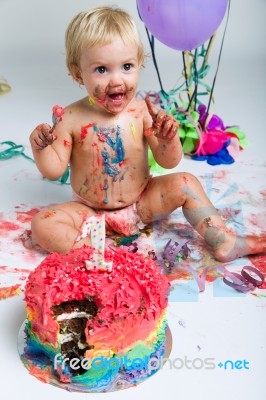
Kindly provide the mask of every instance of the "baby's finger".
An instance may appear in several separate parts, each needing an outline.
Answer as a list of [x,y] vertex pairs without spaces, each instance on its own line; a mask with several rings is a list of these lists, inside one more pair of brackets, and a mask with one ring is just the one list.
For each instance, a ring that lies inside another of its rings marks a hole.
[[51,131],[51,127],[50,125],[46,123],[41,123],[43,124],[39,124],[35,129],[40,132],[45,133],[49,133],[50,129]]
[[165,111],[163,110],[159,110],[157,114],[156,119],[154,122],[154,125],[159,131],[162,130],[164,125],[168,118]]
[[168,115],[165,115],[163,121],[163,123],[160,129],[161,135],[161,136],[163,139],[172,140],[173,138],[176,134],[178,125],[176,120],[172,117]]
[[156,135],[158,131],[158,129],[153,127],[149,127],[151,128],[147,128],[144,132],[144,136],[149,136]]
[[47,145],[51,145],[57,137],[51,132],[50,131],[47,133],[43,133],[42,137],[39,136],[41,140],[43,140]]
[[178,124],[176,123],[174,123],[171,128],[167,136],[168,141],[169,140],[171,140],[176,136],[178,129]]
[[172,128],[173,124],[173,121],[171,117],[167,115],[166,115],[163,120],[163,122],[161,128],[162,136],[164,137],[168,136],[168,134]]
[[34,142],[39,151],[40,150],[41,150],[52,144],[57,138],[54,134],[49,131],[50,130],[50,126],[49,125],[45,126],[46,125],[41,125],[36,128],[36,133],[34,138]]
[[145,100],[149,113],[151,116],[153,120],[154,121],[155,121],[158,113],[158,110],[151,101],[148,95],[147,95],[145,99]]
[[39,137],[37,138],[39,139],[35,138],[33,140],[35,144],[36,149],[40,151],[42,150],[46,147],[48,146],[45,144],[44,143],[42,140],[41,141]]

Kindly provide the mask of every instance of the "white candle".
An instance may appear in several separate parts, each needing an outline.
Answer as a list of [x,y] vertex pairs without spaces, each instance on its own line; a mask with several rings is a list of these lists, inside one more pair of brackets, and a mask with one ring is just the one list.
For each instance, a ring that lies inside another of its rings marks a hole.
[[86,268],[89,270],[95,268],[102,270],[106,270],[111,271],[112,269],[112,261],[106,262],[104,258],[105,242],[105,218],[104,214],[98,215],[88,217],[84,222],[81,229],[81,234],[76,241],[77,241],[90,235],[91,245],[94,249],[92,259],[86,261]]

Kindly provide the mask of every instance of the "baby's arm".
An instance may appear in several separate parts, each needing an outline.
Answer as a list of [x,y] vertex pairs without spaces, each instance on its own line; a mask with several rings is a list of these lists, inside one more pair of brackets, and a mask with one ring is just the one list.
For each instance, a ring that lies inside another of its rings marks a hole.
[[145,100],[147,107],[147,112],[144,118],[144,134],[153,154],[155,161],[164,168],[173,168],[179,164],[183,154],[181,142],[177,133],[178,125],[177,121],[163,110],[159,110],[153,105],[147,96]]
[[55,123],[53,127],[48,124],[40,124],[34,129],[30,136],[30,141],[33,153],[34,159],[39,170],[43,176],[49,179],[58,179],[65,171],[68,165],[71,156],[72,144],[72,136],[68,131],[66,125],[65,116],[64,119],[57,123],[55,128]]

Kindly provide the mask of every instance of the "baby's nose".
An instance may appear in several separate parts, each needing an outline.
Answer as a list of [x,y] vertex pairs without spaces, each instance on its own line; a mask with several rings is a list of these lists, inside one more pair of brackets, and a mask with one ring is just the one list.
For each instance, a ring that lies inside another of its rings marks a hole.
[[112,75],[110,79],[110,85],[113,86],[121,86],[123,84],[123,80],[121,74],[117,73],[116,73],[112,74]]

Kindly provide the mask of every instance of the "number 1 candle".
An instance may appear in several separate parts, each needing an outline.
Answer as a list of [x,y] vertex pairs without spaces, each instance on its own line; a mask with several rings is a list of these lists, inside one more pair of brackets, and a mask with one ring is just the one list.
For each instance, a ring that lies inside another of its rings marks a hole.
[[112,261],[105,261],[104,257],[105,243],[105,218],[104,214],[101,215],[97,215],[88,217],[84,222],[81,229],[81,234],[76,240],[76,242],[83,238],[84,238],[90,235],[91,242],[91,246],[95,249],[91,260],[86,260],[86,268],[91,269],[96,268],[101,270],[105,270],[112,271]]

